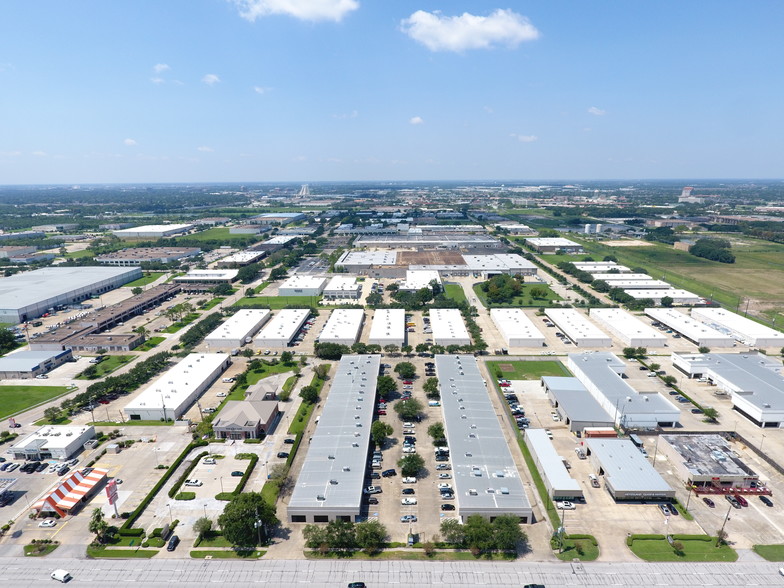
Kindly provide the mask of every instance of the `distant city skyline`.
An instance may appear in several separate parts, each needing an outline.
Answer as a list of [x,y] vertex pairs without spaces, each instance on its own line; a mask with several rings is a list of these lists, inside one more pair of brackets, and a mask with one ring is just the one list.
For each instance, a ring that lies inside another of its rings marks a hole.
[[724,0],[638,4],[588,3],[576,0],[491,3],[346,0],[209,0],[41,2],[7,1],[0,12],[0,185],[43,184],[413,181],[550,180],[766,179],[782,177],[781,154],[784,150],[784,81],[775,73],[784,53],[778,30],[784,16],[784,4],[770,0],[741,4]]

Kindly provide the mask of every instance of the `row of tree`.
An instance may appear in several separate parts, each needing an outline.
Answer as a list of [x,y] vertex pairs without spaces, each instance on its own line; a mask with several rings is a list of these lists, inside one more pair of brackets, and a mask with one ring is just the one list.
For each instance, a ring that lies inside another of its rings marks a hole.
[[223,318],[220,313],[212,313],[195,324],[182,335],[179,342],[186,347],[193,347],[198,344],[222,322]]
[[312,524],[306,525],[303,531],[306,546],[311,549],[318,549],[321,553],[336,552],[348,552],[357,549],[362,549],[369,553],[375,553],[381,550],[388,540],[388,533],[386,527],[377,520],[371,520],[355,524],[349,521],[332,521],[324,526]]

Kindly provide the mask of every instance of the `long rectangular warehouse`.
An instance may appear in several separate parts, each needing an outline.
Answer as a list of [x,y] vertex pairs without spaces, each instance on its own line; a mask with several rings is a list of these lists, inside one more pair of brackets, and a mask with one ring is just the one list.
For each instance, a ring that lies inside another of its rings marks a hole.
[[157,379],[122,409],[130,420],[144,420],[157,421],[178,419],[231,363],[230,355],[217,353],[191,353]]
[[74,266],[76,267],[48,267],[28,272],[22,272],[9,277],[0,278],[0,321],[15,324],[39,317],[54,307],[71,305],[102,294],[142,277],[142,270],[138,267]]
[[668,282],[648,278],[635,280],[629,279],[611,281],[607,283],[613,288],[620,288],[626,290],[669,290],[673,288]]
[[632,273],[631,269],[625,266],[620,265],[615,262],[573,262],[573,265],[580,270],[593,274],[595,272],[602,272],[606,273],[610,271],[617,271],[621,273]]
[[781,347],[784,343],[784,333],[775,330],[740,315],[721,308],[693,308],[690,315],[701,322],[725,332],[747,345],[759,347]]
[[543,334],[521,309],[499,308],[493,308],[490,312],[493,321],[509,347],[542,347],[545,342],[545,338]]
[[321,332],[318,340],[322,343],[326,342],[346,345],[350,346],[357,342],[364,320],[364,309],[337,309],[331,312],[330,317]]
[[344,355],[341,359],[331,385],[319,422],[307,448],[307,453],[287,508],[288,521],[292,523],[316,523],[339,520],[360,522],[366,463],[368,457],[371,427],[373,418],[377,380],[380,364],[380,355]]
[[533,522],[532,509],[519,473],[490,398],[475,357],[471,355],[436,355],[435,360],[439,383],[446,434],[449,446],[457,510],[457,514],[464,522],[469,516],[477,514],[492,519],[497,516],[507,514],[518,516],[523,523]]
[[675,496],[675,492],[654,468],[631,441],[626,439],[596,438],[585,439],[590,462],[597,474],[604,479],[606,489],[616,501],[627,500],[657,500],[670,499]]
[[459,309],[431,309],[429,314],[431,321],[434,343],[441,346],[457,345],[462,346],[471,344],[470,337]]
[[735,340],[730,336],[720,332],[694,319],[690,318],[687,314],[671,308],[646,308],[644,311],[647,316],[681,335],[700,347],[717,348],[726,348],[735,346]]
[[230,318],[219,326],[205,338],[205,343],[212,349],[237,348],[244,344],[247,338],[253,336],[269,319],[272,313],[267,309],[243,309],[238,311]]
[[257,336],[254,340],[254,344],[263,347],[286,347],[292,340],[305,323],[310,315],[310,309],[282,309],[277,315],[273,317]]
[[405,342],[405,309],[377,309],[374,314],[369,336],[369,344],[375,344],[383,346],[392,345],[403,346]]
[[591,322],[582,314],[574,309],[545,309],[545,315],[552,320],[563,333],[576,345],[584,347],[608,347],[612,345],[611,337],[609,337]]
[[653,279],[647,274],[641,273],[623,273],[587,272],[591,274],[594,280],[601,280],[609,283],[626,280],[649,280]]
[[662,347],[666,345],[667,340],[666,336],[660,333],[655,329],[644,323],[628,312],[617,308],[594,308],[589,311],[589,316],[610,333],[615,336],[627,346],[636,347]]
[[666,297],[671,298],[673,304],[686,305],[699,304],[703,299],[697,295],[685,290],[669,288],[670,289],[629,289],[623,290],[629,295],[637,300],[650,299],[657,305],[661,305],[661,300]]
[[525,440],[538,471],[540,472],[549,496],[553,500],[574,500],[584,498],[584,493],[579,483],[569,473],[564,464],[563,457],[558,455],[550,439],[544,429],[530,429],[525,429]]

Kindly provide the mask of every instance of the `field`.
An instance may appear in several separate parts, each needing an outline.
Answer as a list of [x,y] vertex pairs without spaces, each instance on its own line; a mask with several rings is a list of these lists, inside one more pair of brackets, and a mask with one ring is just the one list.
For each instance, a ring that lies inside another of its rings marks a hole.
[[784,561],[784,545],[754,545],[753,550],[759,555],[768,561],[780,562]]
[[200,315],[197,313],[190,313],[181,319],[163,330],[164,333],[171,334],[175,333],[182,328],[190,324],[196,320]]
[[543,376],[568,377],[573,376],[560,361],[550,360],[524,361],[515,360],[510,361],[488,361],[487,366],[491,374],[496,375],[499,371],[502,379],[519,380],[536,380]]
[[128,283],[123,286],[132,288],[137,287],[142,287],[147,285],[153,282],[162,276],[164,272],[147,272],[140,278],[134,281]]
[[152,349],[158,345],[162,342],[165,341],[165,337],[155,336],[157,337],[152,337],[148,339],[141,345],[134,350],[138,351],[148,351]]
[[[480,284],[475,284],[473,290],[484,306],[488,308],[497,308],[512,307],[516,308],[523,307],[549,307],[554,302],[562,300],[562,298],[556,294],[545,284],[539,284],[527,283],[523,285],[522,294],[509,302],[497,303],[491,303],[487,301],[485,292],[480,288]],[[530,290],[534,288],[538,288],[545,291],[545,298],[533,298],[530,294]]]
[[444,284],[444,295],[458,303],[467,302],[467,300],[463,289],[460,285],[454,284]]
[[251,298],[243,297],[232,306],[242,308],[268,308],[277,310],[292,306],[303,308],[318,308],[321,297],[309,296],[255,296]]
[[11,416],[39,404],[50,400],[66,393],[69,389],[64,386],[37,386],[15,385],[5,386],[0,386],[0,419]]
[[643,536],[647,538],[632,538],[631,551],[640,558],[647,561],[736,561],[739,555],[731,547],[724,545],[715,547],[715,538],[705,537],[691,539],[675,535],[674,539],[682,544],[683,548],[681,554],[677,553],[664,537]]
[[93,378],[86,377],[82,374],[78,375],[75,379],[85,380],[96,379],[107,375],[122,366],[134,360],[138,356],[130,355],[113,355],[95,365],[89,367],[94,367],[96,376]]
[[185,237],[188,241],[208,241],[212,240],[233,241],[246,241],[254,238],[258,235],[244,234],[231,234],[229,228],[225,227],[217,227],[193,234]]

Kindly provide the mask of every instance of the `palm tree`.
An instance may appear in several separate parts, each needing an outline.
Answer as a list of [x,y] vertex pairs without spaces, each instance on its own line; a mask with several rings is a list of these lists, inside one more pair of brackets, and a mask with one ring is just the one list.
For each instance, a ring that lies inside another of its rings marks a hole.
[[134,333],[135,332],[141,336],[143,340],[146,340],[147,336],[149,332],[147,328],[143,326],[139,326],[134,329]]
[[99,508],[95,508],[92,513],[88,528],[89,532],[94,533],[99,544],[100,543],[104,543],[105,537],[109,525],[104,518],[103,510]]

